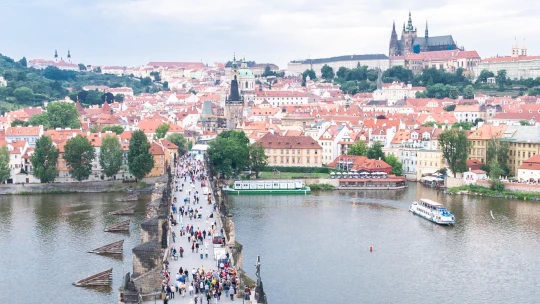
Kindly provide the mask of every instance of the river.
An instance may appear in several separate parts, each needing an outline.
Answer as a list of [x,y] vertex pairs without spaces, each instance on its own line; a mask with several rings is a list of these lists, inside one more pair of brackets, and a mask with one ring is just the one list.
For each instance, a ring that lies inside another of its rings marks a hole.
[[[143,196],[136,202],[116,202],[115,199],[126,195],[121,193],[113,193],[93,194],[31,195],[27,196],[5,195],[0,197],[0,268],[2,272],[0,276],[0,289],[3,293],[1,303],[118,303],[118,289],[122,280],[122,269],[126,272],[131,271],[132,267],[131,249],[140,243],[140,224],[145,218],[145,204],[151,198],[147,195]],[[72,283],[85,277],[113,267],[113,288],[92,288],[74,287]],[[86,252],[121,239],[125,239],[123,257],[103,256]],[[130,233],[108,233],[103,231],[104,227],[131,218]],[[108,215],[108,212],[128,207],[136,204],[135,216],[122,216]]]
[[[315,192],[308,196],[236,196],[231,199],[231,212],[234,218],[237,240],[244,245],[243,255],[244,269],[254,278],[256,255],[261,254],[261,276],[270,303],[471,303],[540,303],[540,240],[540,203],[482,197],[448,196],[416,183],[410,183],[408,189],[393,191],[357,191]],[[439,226],[408,212],[409,203],[419,198],[428,198],[442,203],[456,215],[457,223],[452,227]]]

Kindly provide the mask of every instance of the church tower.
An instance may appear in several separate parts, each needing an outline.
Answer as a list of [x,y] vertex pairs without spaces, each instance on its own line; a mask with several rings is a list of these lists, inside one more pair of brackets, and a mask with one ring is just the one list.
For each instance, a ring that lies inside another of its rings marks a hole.
[[230,93],[227,97],[225,103],[225,116],[227,120],[227,129],[232,130],[238,127],[242,123],[244,107],[244,99],[240,96],[238,83],[239,77],[238,65],[234,56],[231,68],[231,78]]
[[518,57],[519,55],[519,49],[517,41],[517,39],[515,39],[515,41],[512,47],[512,57]]
[[525,41],[525,40],[524,38],[522,47],[521,52],[521,56],[527,56],[527,49]]
[[412,23],[412,19],[411,14],[409,11],[409,16],[407,24],[407,26],[404,25],[402,36],[401,41],[402,39],[402,46],[403,54],[401,55],[406,55],[410,54],[414,52],[414,47],[413,45],[415,40],[417,36],[417,32]]
[[68,48],[67,59],[70,64],[71,62],[71,56],[70,51]]
[[389,48],[389,56],[399,56],[400,54],[400,52],[398,42],[398,37],[395,28],[395,22],[394,20],[393,25]]
[[57,50],[55,50],[54,58],[56,62],[58,59],[58,57]]

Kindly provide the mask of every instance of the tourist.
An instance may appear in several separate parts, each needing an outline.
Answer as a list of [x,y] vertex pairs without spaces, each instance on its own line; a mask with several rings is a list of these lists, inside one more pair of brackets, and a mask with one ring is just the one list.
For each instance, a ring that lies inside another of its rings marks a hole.
[[244,294],[244,299],[246,300],[250,300],[250,294],[251,292],[249,287],[247,286],[249,285],[245,285]]
[[174,231],[172,231],[172,235],[173,243],[175,243],[175,239],[176,235]]
[[188,288],[189,294],[191,296],[193,296],[194,289],[193,282],[192,282]]
[[182,257],[183,259],[183,255],[184,251],[183,247],[180,247],[179,251],[181,259]]
[[233,286],[232,283],[229,289],[230,297],[231,300],[234,300],[234,295],[235,291]]

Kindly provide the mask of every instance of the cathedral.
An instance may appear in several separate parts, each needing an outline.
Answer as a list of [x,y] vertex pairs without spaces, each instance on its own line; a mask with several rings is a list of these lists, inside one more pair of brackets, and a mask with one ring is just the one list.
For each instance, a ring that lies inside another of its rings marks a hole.
[[458,48],[451,35],[429,37],[427,21],[426,24],[425,33],[424,37],[417,37],[417,28],[413,26],[412,21],[411,14],[409,11],[409,18],[407,24],[403,23],[403,28],[400,41],[398,40],[398,36],[396,32],[395,23],[394,21],[389,48],[389,56],[403,56],[414,53],[437,51],[458,49]]

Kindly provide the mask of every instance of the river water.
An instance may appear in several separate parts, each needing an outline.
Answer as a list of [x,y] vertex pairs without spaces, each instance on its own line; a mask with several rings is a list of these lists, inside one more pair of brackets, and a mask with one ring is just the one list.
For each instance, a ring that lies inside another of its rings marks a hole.
[[[244,245],[244,269],[254,278],[256,255],[261,254],[261,276],[270,303],[527,303],[540,303],[540,203],[480,197],[449,196],[411,182],[409,189],[394,191],[358,191],[316,192],[308,196],[235,196],[231,200],[237,240]],[[457,222],[454,227],[439,226],[408,212],[409,203],[419,198],[428,198],[442,203],[456,215]]]
[[[145,218],[145,202],[149,202],[149,196],[141,196],[138,202],[117,202],[113,200],[125,196],[121,193],[106,193],[102,194],[74,194],[21,196],[9,195],[0,196],[0,289],[3,293],[1,303],[117,303],[123,268],[125,272],[131,271],[132,267],[131,249],[140,243],[140,223]],[[93,288],[74,287],[72,283],[85,277],[113,267],[113,288]],[[88,253],[88,251],[122,239],[125,239],[123,257],[104,256]],[[109,233],[102,230],[107,226],[127,219],[131,219],[130,233]],[[136,205],[135,216],[123,216],[107,215],[108,212],[132,206]]]

